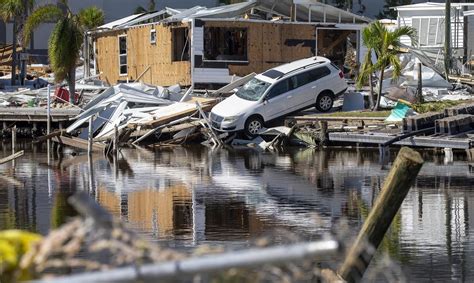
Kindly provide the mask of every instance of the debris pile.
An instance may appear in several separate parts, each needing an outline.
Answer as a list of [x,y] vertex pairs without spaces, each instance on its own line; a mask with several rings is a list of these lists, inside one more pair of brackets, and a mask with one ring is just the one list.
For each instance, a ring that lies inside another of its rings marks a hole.
[[[206,127],[206,115],[203,111],[209,111],[216,102],[215,99],[191,96],[192,89],[183,92],[179,86],[173,86],[168,88],[156,87],[140,83],[130,83],[128,84],[120,84],[109,88],[89,101],[83,108],[83,112],[75,118],[75,122],[66,129],[66,133],[72,135],[79,134],[79,138],[85,140],[92,138],[96,142],[107,142],[119,138],[119,142],[125,142],[137,144],[141,142],[151,144],[159,142],[172,143],[177,143],[187,139],[195,138],[201,135],[200,128],[206,128],[211,131],[211,127]],[[91,138],[88,128],[91,121]]]

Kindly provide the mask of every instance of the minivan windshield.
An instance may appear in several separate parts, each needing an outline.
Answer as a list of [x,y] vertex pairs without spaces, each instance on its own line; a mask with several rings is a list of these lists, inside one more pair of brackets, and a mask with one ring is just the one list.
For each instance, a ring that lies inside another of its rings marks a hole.
[[248,82],[237,91],[236,94],[238,97],[247,100],[254,101],[258,101],[263,95],[270,85],[270,83],[265,82],[255,78],[254,78]]

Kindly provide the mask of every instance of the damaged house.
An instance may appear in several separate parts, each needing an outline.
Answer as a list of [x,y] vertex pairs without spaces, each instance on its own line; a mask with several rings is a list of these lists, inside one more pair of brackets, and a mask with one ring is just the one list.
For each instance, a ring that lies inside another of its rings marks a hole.
[[[362,60],[365,50],[361,42],[361,31],[370,20],[364,17],[312,0],[286,1],[261,0],[246,2],[213,8],[197,7],[185,10],[179,10],[167,8],[161,11],[131,16],[105,25],[94,31],[89,32],[88,39],[91,57],[89,66],[94,66],[92,71],[100,75],[101,79],[113,84],[119,82],[140,80],[148,84],[167,86],[177,84],[199,88],[214,88],[230,82],[236,77],[241,77],[254,72],[258,73],[281,64],[316,55],[328,57],[341,67],[356,64]],[[347,64],[348,58],[354,62]]]
[[[417,31],[418,39],[418,48],[431,58],[437,62],[443,61],[445,36],[445,3],[426,2],[422,3],[393,7],[397,12],[397,26],[408,26],[412,27]],[[459,61],[464,62],[472,56],[474,45],[474,37],[470,36],[474,28],[474,22],[471,16],[474,15],[474,3],[451,3],[451,9],[450,13],[451,17],[450,22],[451,51],[454,58],[459,59]],[[408,37],[404,37],[401,42],[410,46],[411,42]]]

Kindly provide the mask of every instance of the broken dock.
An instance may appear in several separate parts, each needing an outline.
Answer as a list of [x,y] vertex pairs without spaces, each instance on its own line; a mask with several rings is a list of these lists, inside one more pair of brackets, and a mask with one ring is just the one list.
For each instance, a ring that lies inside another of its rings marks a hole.
[[386,147],[390,145],[433,148],[461,149],[471,152],[474,144],[474,103],[471,103],[445,109],[443,112],[432,112],[406,117],[401,122],[395,123],[391,123],[384,122],[385,118],[377,117],[338,116],[319,114],[300,116],[288,117],[286,121],[287,126],[296,124],[301,129],[314,127],[318,131],[318,124],[322,121],[328,124],[328,130],[326,136],[328,145],[382,146],[380,147]]

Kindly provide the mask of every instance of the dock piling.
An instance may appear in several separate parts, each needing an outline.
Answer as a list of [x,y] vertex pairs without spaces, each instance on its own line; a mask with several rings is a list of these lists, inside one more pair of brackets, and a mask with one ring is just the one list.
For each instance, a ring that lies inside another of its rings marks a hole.
[[93,147],[93,129],[92,125],[93,121],[93,117],[91,116],[89,119],[88,136],[88,155],[92,155]]
[[390,226],[409,190],[413,184],[424,162],[420,154],[412,149],[403,146],[399,152],[397,157],[386,179],[382,189],[375,203],[361,229],[344,262],[339,270],[339,275],[348,282],[360,282],[376,250],[383,239],[386,232]]
[[[17,129],[16,124],[12,129],[12,155],[15,155],[16,145],[16,139],[17,141],[16,137]],[[12,163],[13,167],[15,167],[15,160],[13,160]]]

